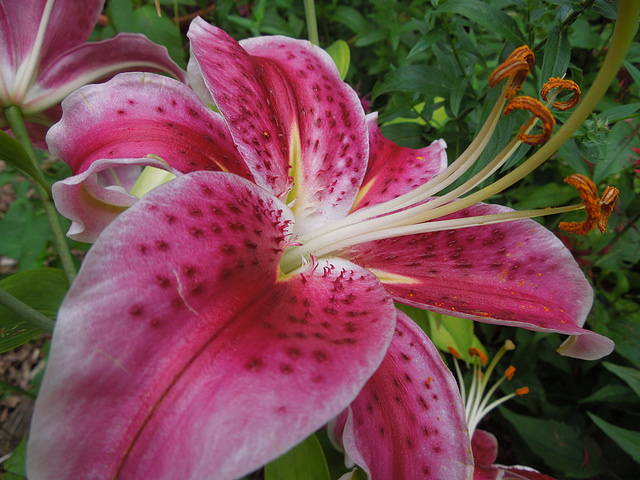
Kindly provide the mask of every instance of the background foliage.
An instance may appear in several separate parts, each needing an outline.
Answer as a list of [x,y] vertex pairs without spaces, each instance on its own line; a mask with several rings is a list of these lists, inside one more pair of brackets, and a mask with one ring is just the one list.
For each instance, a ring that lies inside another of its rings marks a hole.
[[[576,192],[561,181],[574,171],[592,177],[602,190],[606,185],[616,185],[622,193],[606,234],[593,232],[584,237],[562,234],[556,227],[561,220],[574,220],[579,214],[543,219],[546,226],[556,232],[572,252],[597,290],[589,327],[616,340],[616,351],[603,362],[588,362],[562,358],[554,352],[563,339],[553,335],[476,324],[475,333],[490,355],[509,338],[518,346],[502,366],[503,371],[510,361],[519,371],[515,379],[504,387],[506,394],[525,384],[532,392],[493,412],[480,427],[492,431],[500,441],[499,463],[529,465],[557,478],[608,479],[632,480],[640,477],[640,219],[640,42],[634,42],[617,80],[595,113],[560,151],[534,174],[492,200],[518,209],[541,208],[577,202]],[[449,159],[454,159],[469,144],[498,95],[486,85],[490,73],[513,48],[526,43],[535,51],[537,64],[522,93],[537,97],[540,86],[551,76],[566,75],[587,90],[599,67],[617,14],[615,2],[604,0],[404,0],[317,0],[316,9],[321,46],[327,47],[337,39],[348,43],[351,62],[345,80],[358,89],[366,109],[379,112],[384,134],[397,142],[412,147],[423,146],[440,137],[447,141]],[[250,1],[161,0],[163,15],[159,18],[152,0],[110,0],[91,40],[107,38],[124,31],[144,33],[155,42],[166,45],[175,61],[185,68],[189,47],[184,34],[193,15],[197,13],[238,38],[275,33],[304,39],[307,35],[303,5],[300,0]],[[0,171],[0,187],[15,200],[9,205],[4,201],[0,221],[0,251],[5,267],[0,284],[52,319],[67,286],[50,267],[60,268],[46,220],[29,181],[12,167]],[[267,468],[267,478],[309,478],[296,469],[299,458],[322,457],[322,444],[333,479],[345,472],[341,456],[332,450],[322,432],[318,441],[310,440],[291,453],[291,461],[275,463]],[[24,330],[15,317],[0,309],[0,350],[5,351],[39,334],[37,330]],[[503,118],[477,169],[506,143],[523,122],[523,117],[513,115]],[[69,174],[67,166],[41,153],[45,178],[52,183]],[[4,465],[9,479],[23,476],[21,449]],[[34,280],[52,287],[41,293],[27,291]],[[504,168],[510,168],[528,154],[529,147],[522,149]],[[78,262],[87,246],[69,241]],[[428,328],[436,323],[432,317],[419,319]],[[4,396],[16,390],[8,384],[2,391]]]

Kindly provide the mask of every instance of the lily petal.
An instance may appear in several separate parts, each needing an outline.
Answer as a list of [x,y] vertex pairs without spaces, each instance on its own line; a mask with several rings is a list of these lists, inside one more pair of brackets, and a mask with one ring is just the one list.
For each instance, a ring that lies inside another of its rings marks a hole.
[[[533,220],[519,220],[507,223],[414,235],[361,244],[351,248],[345,257],[375,273],[397,301],[421,308],[483,322],[524,328],[537,331],[556,332],[584,337],[582,343],[559,353],[580,358],[599,358],[613,351],[613,342],[591,331],[582,329],[593,301],[593,291],[571,254],[557,237]],[[505,206],[478,204],[441,220],[463,216],[476,216],[509,211]],[[588,353],[583,346],[592,348]]]
[[[356,92],[342,81],[334,62],[326,52],[310,43],[279,36],[252,38],[238,43],[223,31],[208,24],[199,17],[192,22],[189,32],[192,53],[198,63],[205,82],[217,106],[228,122],[239,149],[245,156],[257,159],[251,166],[257,183],[282,199],[295,200],[293,207],[296,217],[295,233],[300,234],[345,216],[353,204],[366,169],[368,146],[364,113]],[[295,189],[291,192],[290,174],[295,178]]]
[[394,331],[396,309],[376,277],[345,260],[329,259],[324,266],[310,266],[305,272],[278,277],[278,265],[294,215],[285,205],[259,187],[235,175],[219,172],[195,172],[175,179],[149,193],[112,223],[94,244],[60,310],[46,377],[37,400],[28,449],[28,477],[41,479],[116,478],[192,479],[213,478],[220,480],[238,478],[288,450],[344,409],[355,397],[380,364]]
[[373,480],[383,480],[395,478],[406,480],[431,478],[436,479],[472,479],[473,461],[470,442],[461,400],[456,382],[435,348],[423,331],[403,313],[399,311],[395,334],[382,364],[350,407],[342,439],[346,454],[367,472]]
[[[129,193],[132,183],[131,175],[139,175],[143,166],[150,166],[165,170],[177,176],[181,174],[163,162],[153,158],[137,159],[98,160],[92,163],[88,169],[79,174],[65,179],[54,184],[52,188],[52,196],[59,213],[72,221],[71,227],[67,233],[68,238],[83,242],[94,242],[102,231],[125,210],[136,202],[139,198]],[[101,178],[107,175],[114,177],[112,181],[102,183]]]
[[128,70],[158,72],[167,73],[182,81],[186,81],[186,73],[169,57],[166,47],[155,44],[141,34],[120,34],[113,38],[99,42],[81,44],[59,56],[48,66],[42,69],[35,83],[29,91],[23,103],[22,108],[26,115],[43,110],[58,103],[76,89],[86,84],[98,81]]
[[87,170],[92,162],[101,159],[124,158],[139,158],[151,155],[161,158],[172,167],[183,173],[200,170],[223,170],[251,179],[249,171],[234,145],[222,117],[218,114],[206,108],[194,93],[185,85],[175,80],[155,74],[139,73],[126,73],[118,75],[108,82],[98,85],[87,85],[66,98],[62,105],[64,114],[61,121],[50,129],[47,139],[51,152],[69,164],[74,175]]
[[358,209],[393,199],[412,190],[428,181],[447,167],[446,144],[443,140],[436,140],[428,147],[417,149],[402,147],[384,137],[377,124],[378,113],[374,112],[366,116],[369,138],[369,159],[365,176],[361,189],[352,210]]

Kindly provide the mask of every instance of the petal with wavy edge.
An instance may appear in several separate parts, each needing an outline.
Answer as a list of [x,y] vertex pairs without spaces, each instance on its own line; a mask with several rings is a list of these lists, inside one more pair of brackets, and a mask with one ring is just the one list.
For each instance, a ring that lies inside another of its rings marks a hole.
[[472,442],[471,442],[474,460],[476,465],[490,466],[495,463],[498,453],[498,445],[497,438],[491,433],[480,429],[476,429],[473,435]]
[[101,159],[126,158],[140,158],[150,155],[160,157],[172,167],[183,173],[200,170],[223,170],[251,179],[251,175],[243,159],[239,154],[221,116],[205,107],[192,90],[178,81],[158,75],[143,73],[124,73],[103,84],[86,86],[78,90],[63,101],[63,115],[61,121],[50,129],[47,138],[51,153],[59,157],[69,164],[74,175],[87,170],[94,161]]
[[518,466],[508,467],[500,465],[495,465],[491,466],[476,466],[474,473],[473,480],[556,480],[556,479],[530,468]]
[[186,73],[169,57],[166,47],[155,44],[141,34],[120,34],[115,37],[101,42],[81,44],[58,57],[48,67],[41,71],[35,83],[29,91],[23,103],[22,109],[27,114],[45,109],[60,102],[62,99],[81,86],[108,78],[118,73],[132,70],[167,73],[182,81],[186,81]]
[[403,313],[399,312],[395,335],[380,367],[367,383],[360,394],[350,406],[342,440],[345,451],[349,457],[370,474],[371,480],[402,479],[471,479],[473,470],[471,447],[462,403],[456,382],[435,348],[423,331]]
[[[526,219],[499,224],[428,233],[389,239],[358,245],[352,248],[343,256],[375,273],[397,301],[421,308],[483,322],[520,327],[533,330],[584,336],[584,344],[595,349],[586,353],[583,348],[566,349],[561,354],[595,358],[610,354],[614,342],[582,327],[591,307],[593,296],[592,288],[570,253],[555,235],[534,221]],[[497,205],[478,204],[451,216],[440,219],[491,214],[511,210]]]
[[[151,158],[144,159],[131,159],[97,160],[90,165],[89,169],[79,174],[55,183],[52,188],[52,196],[59,213],[73,222],[67,234],[69,238],[83,242],[93,242],[103,230],[125,210],[136,202],[139,198],[129,193],[133,181],[132,177],[140,174],[142,167],[149,166],[165,170],[177,176],[179,172],[168,166],[162,161]],[[102,181],[107,176],[111,177],[108,182]]]
[[369,160],[362,186],[352,210],[358,209],[393,199],[408,192],[425,183],[447,167],[446,143],[442,140],[436,140],[428,147],[417,149],[402,147],[387,139],[383,136],[377,124],[378,113],[375,112],[366,116],[369,135]]
[[278,277],[278,264],[294,217],[287,207],[255,184],[228,173],[197,172],[181,176],[150,192],[109,226],[93,246],[60,310],[47,371],[37,401],[27,453],[28,477],[57,480],[82,478],[231,479],[239,477],[285,452],[347,407],[380,364],[393,334],[397,309],[374,275],[342,259],[332,259],[286,277]]
[[[192,22],[189,33],[192,53],[198,63],[205,82],[221,112],[227,120],[241,152],[259,158],[252,167],[257,183],[283,199],[296,200],[292,208],[296,214],[295,234],[303,233],[347,214],[354,201],[365,172],[368,155],[368,143],[364,112],[355,91],[341,80],[334,62],[326,52],[308,42],[279,36],[245,39],[239,44],[224,32],[198,18]],[[296,182],[291,193],[289,176]]]

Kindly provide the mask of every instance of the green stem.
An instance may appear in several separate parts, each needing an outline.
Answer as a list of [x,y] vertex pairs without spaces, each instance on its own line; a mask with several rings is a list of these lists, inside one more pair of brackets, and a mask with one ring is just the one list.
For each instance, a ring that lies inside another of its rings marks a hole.
[[310,42],[316,45],[320,45],[319,40],[316,17],[314,0],[304,0],[304,6],[307,28]]
[[9,310],[35,326],[47,332],[52,333],[55,322],[52,320],[23,302],[5,290],[0,287],[0,304]]
[[[76,276],[76,272],[72,257],[67,244],[65,235],[63,231],[60,223],[58,214],[52,202],[50,189],[43,176],[42,181],[38,181],[35,185],[38,194],[42,200],[44,209],[47,217],[57,251],[60,257],[67,279],[71,285]],[[4,107],[3,112],[16,138],[24,148],[34,166],[36,171],[40,172],[40,166],[37,160],[34,148],[26,128],[20,109],[16,106],[12,106]]]

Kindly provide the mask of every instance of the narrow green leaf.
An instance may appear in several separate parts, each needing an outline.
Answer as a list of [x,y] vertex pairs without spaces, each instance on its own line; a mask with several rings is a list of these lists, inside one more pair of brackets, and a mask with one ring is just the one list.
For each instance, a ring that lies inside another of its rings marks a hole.
[[624,120],[633,116],[640,108],[640,102],[637,102],[629,104],[616,106],[605,110],[597,115],[597,118],[602,119],[606,119],[610,123],[614,123],[621,120]]
[[310,480],[330,480],[329,472],[325,457],[319,442],[315,435],[311,435],[307,439],[279,458],[271,462],[265,466],[265,480],[297,480],[301,479]]
[[350,49],[348,44],[343,40],[337,40],[330,45],[326,50],[335,62],[340,74],[341,79],[344,80],[347,74],[349,68],[350,62]]
[[15,138],[0,129],[0,160],[21,170],[33,178],[38,178],[41,174],[41,172],[37,171],[27,152],[26,151]]
[[542,63],[540,79],[540,89],[551,77],[561,77],[566,73],[569,63],[571,53],[571,49],[566,30],[561,32],[558,28],[554,26],[549,33]]
[[609,362],[603,362],[603,366],[608,370],[616,375],[628,384],[634,391],[640,397],[640,370],[632,368],[616,365]]
[[591,403],[595,402],[610,403],[636,403],[639,401],[637,397],[627,386],[621,385],[606,385],[582,400],[581,403]]
[[616,443],[626,452],[633,457],[636,462],[640,463],[640,432],[624,429],[611,424],[607,422],[595,415],[587,412],[589,416],[600,429]]
[[640,70],[634,66],[634,65],[627,61],[623,61],[624,67],[625,67],[633,79],[637,87],[640,87]]
[[416,55],[420,54],[430,48],[433,44],[439,40],[444,37],[444,32],[443,28],[439,27],[433,29],[428,32],[415,44],[407,55],[407,59],[409,59]]
[[488,30],[494,32],[505,40],[510,42],[517,47],[526,44],[526,40],[524,35],[519,28],[517,22],[510,16],[506,13],[489,4],[476,0],[452,0],[443,4],[438,7],[438,12],[455,13],[463,16],[474,22],[478,23]]
[[[12,275],[0,281],[0,286],[5,290],[26,304],[53,320],[56,316],[61,302],[68,289],[68,283],[62,270],[51,268],[40,268]],[[0,305],[0,353],[21,345],[42,332],[42,330],[32,325],[4,307]]]

